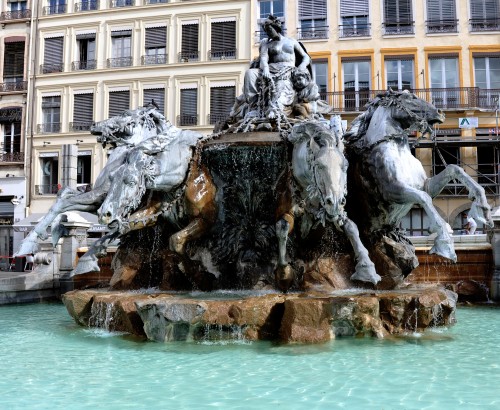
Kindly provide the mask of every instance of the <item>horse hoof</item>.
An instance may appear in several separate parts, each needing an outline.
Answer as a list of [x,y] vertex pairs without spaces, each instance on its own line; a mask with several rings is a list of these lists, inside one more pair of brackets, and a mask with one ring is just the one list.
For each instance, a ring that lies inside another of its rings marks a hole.
[[22,256],[36,253],[38,249],[38,244],[36,240],[23,240],[19,249],[14,255],[15,257],[20,256]]
[[79,259],[77,266],[70,272],[69,276],[72,277],[83,274],[91,272],[99,272],[100,270],[97,258],[83,256],[83,257]]
[[184,242],[180,240],[180,238],[175,235],[173,235],[170,239],[169,243],[169,247],[171,251],[175,252],[178,254],[183,255],[184,253]]
[[436,254],[445,258],[449,259],[454,262],[458,260],[454,248],[453,242],[445,239],[436,239],[432,248],[429,252],[431,254]]
[[279,266],[276,268],[275,275],[276,285],[282,292],[286,293],[291,286],[295,278],[295,273],[293,269],[289,264],[285,266]]
[[356,267],[355,273],[351,275],[350,279],[354,281],[359,281],[371,283],[375,285],[382,279],[376,272],[374,264],[366,265],[357,264]]

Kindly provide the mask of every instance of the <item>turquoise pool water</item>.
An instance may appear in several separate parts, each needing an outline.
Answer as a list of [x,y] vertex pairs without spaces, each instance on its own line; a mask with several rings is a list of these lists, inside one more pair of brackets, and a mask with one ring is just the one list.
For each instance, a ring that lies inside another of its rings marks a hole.
[[278,346],[270,343],[190,344],[161,344],[139,341],[127,336],[81,328],[75,324],[60,303],[0,307],[0,409],[251,409],[456,409],[500,409],[500,307],[460,308],[457,313],[459,324],[449,329],[394,341],[367,339],[360,340],[344,339],[317,346]]

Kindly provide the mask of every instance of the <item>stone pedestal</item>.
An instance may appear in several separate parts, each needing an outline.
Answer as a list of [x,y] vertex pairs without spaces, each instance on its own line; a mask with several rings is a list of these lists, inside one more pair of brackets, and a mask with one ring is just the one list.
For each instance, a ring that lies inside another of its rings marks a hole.
[[494,301],[500,301],[500,208],[497,208],[493,215],[494,226],[491,238],[492,249],[493,253],[494,271],[492,279],[490,285],[490,298]]

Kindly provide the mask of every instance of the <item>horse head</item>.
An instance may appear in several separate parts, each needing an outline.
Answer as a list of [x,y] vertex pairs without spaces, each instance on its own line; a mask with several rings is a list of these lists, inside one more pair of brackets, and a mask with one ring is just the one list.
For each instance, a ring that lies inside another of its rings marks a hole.
[[91,128],[91,133],[98,136],[97,141],[102,143],[104,147],[108,143],[114,145],[135,145],[145,139],[161,133],[167,130],[171,125],[153,104],[133,110],[127,110],[120,114],[103,121],[93,124]]
[[97,212],[100,224],[106,225],[113,230],[123,231],[127,223],[128,216],[137,209],[141,202],[147,187],[148,179],[152,179],[154,163],[154,159],[150,156],[138,151],[129,154],[125,162],[110,174],[111,184],[109,190],[105,199]]
[[304,193],[303,198],[309,211],[315,210],[317,216],[324,223],[326,219],[333,221],[340,221],[344,216],[344,210],[347,187],[347,169],[348,163],[343,153],[344,150],[340,126],[335,123],[331,130],[327,128],[322,124],[317,122],[308,122],[293,127],[289,140],[294,144],[292,164],[294,178]]

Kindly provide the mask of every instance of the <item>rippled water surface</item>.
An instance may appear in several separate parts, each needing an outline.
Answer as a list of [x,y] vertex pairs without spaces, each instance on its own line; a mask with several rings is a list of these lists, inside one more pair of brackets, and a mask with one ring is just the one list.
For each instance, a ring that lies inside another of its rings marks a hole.
[[225,344],[162,344],[139,341],[128,336],[81,328],[74,324],[60,303],[0,307],[0,409],[203,409],[207,408],[242,409],[328,409],[335,408],[358,409],[500,409],[500,308],[488,307],[460,308],[457,313],[458,324],[450,329],[393,341],[343,339],[317,346],[283,346],[260,342]]

